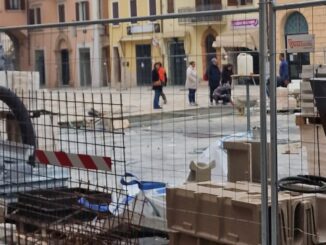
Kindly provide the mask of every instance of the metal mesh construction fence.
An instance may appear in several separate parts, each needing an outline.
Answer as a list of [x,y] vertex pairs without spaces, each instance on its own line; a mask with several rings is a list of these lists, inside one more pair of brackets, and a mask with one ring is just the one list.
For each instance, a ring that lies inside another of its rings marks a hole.
[[[2,14],[15,19],[26,17],[19,25],[0,28],[0,134],[1,138],[0,163],[0,195],[1,199],[0,238],[5,244],[320,244],[324,242],[323,205],[324,201],[323,132],[323,91],[325,52],[323,31],[325,11],[324,1],[309,1],[289,3],[285,1],[200,1],[149,1],[148,5],[135,1],[103,1],[100,7],[96,1],[81,1],[55,4],[44,1],[40,4],[18,5],[5,5]],[[49,7],[57,10],[60,23],[46,11]],[[34,21],[32,25],[24,25],[28,12]],[[23,8],[13,12],[12,7]]]

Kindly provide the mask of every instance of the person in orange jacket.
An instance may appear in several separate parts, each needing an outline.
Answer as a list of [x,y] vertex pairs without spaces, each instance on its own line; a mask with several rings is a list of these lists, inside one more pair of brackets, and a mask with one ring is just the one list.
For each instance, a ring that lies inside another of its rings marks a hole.
[[165,70],[161,62],[158,62],[158,63],[160,67],[158,71],[160,80],[162,83],[162,88],[161,95],[165,105],[166,103],[167,105],[167,100],[166,96],[163,91],[163,86],[166,86],[167,82],[167,75]]

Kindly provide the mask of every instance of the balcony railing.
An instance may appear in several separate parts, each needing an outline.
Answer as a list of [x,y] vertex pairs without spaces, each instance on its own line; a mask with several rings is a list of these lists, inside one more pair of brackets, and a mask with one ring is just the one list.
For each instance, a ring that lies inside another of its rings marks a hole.
[[[220,22],[223,20],[222,16],[216,16],[213,15],[209,16],[192,17],[188,18],[180,18],[179,21],[180,24],[194,24],[202,22]],[[215,5],[201,5],[194,7],[190,7],[180,8],[178,9],[178,13],[185,13],[198,12],[214,10],[220,10],[222,9],[222,5],[218,4],[213,4]]]

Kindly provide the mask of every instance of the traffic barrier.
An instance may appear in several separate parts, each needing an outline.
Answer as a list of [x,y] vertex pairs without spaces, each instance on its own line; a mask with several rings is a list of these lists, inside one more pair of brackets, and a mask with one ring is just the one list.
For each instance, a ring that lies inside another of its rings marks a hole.
[[64,167],[73,168],[71,167],[80,168],[94,170],[98,170],[111,171],[112,162],[110,157],[93,156],[82,154],[68,154],[64,152],[55,152],[36,150],[35,152],[36,162],[42,164],[49,165],[47,164],[54,165]]

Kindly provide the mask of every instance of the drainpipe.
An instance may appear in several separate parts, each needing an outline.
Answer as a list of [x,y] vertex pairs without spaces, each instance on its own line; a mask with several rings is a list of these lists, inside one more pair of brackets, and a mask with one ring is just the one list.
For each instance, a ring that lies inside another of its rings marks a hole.
[[[27,49],[28,51],[27,50],[28,60],[28,65],[31,66],[31,48],[30,31],[28,30],[26,30],[27,34],[26,33],[27,37]],[[25,8],[26,14],[26,23],[29,24],[29,9],[30,3],[29,5],[29,0],[26,0],[26,10]],[[19,59],[19,63],[21,62]],[[20,66],[21,68],[21,63]],[[20,50],[20,47],[19,48]]]
[[[164,39],[163,35],[164,31],[164,25],[163,27],[164,21],[165,20],[161,19],[160,22],[161,29],[162,45],[166,45],[164,43]],[[162,47],[161,46],[162,58],[163,67],[165,67],[165,54],[162,52],[166,49]],[[163,4],[162,0],[160,0],[160,15],[163,15]]]
[[[96,24],[98,25],[94,25],[93,30],[93,54],[92,61],[93,59],[92,65],[93,63],[92,76],[92,87],[98,87],[102,86],[102,69],[104,66],[102,61],[102,57],[101,36],[101,27],[103,26]],[[91,0],[93,1],[88,1],[93,4],[92,5],[92,20],[99,20],[100,18],[100,12],[101,10],[100,5],[100,1],[102,0]]]

